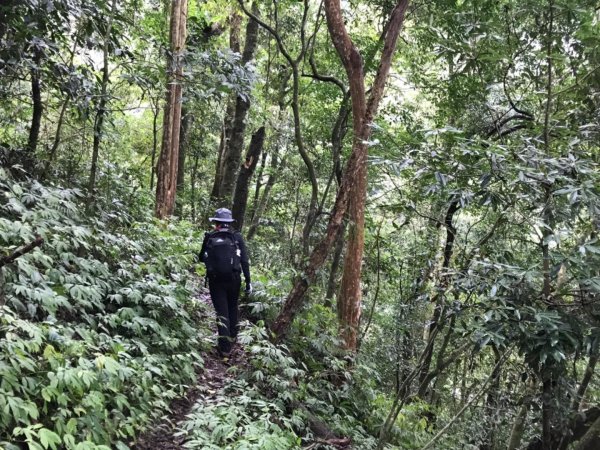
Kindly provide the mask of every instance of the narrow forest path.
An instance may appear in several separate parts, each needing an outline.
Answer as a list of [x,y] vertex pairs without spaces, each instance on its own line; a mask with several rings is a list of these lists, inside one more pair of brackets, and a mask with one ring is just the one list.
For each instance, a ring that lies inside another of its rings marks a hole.
[[[233,366],[244,366],[247,357],[239,344],[235,344],[230,356],[227,361],[222,360],[215,348],[209,352],[203,353],[204,365],[202,371],[198,373],[196,384],[190,387],[184,396],[173,401],[170,406],[170,412],[157,423],[150,426],[146,432],[141,435],[136,443],[131,448],[135,450],[184,450],[185,437],[176,435],[179,430],[178,426],[190,412],[195,404],[200,402],[207,405],[218,400],[219,394],[229,381],[233,379],[233,375],[229,369]],[[197,290],[192,294],[196,301],[211,304],[210,296],[207,289],[198,284]],[[215,340],[216,338],[216,321],[211,317],[214,326]]]

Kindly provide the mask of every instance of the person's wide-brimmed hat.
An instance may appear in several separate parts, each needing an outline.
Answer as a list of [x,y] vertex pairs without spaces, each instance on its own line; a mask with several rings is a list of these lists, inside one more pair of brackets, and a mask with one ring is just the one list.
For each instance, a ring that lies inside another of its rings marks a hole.
[[216,209],[215,216],[211,218],[210,216],[209,221],[223,222],[227,223],[234,222],[234,219],[232,218],[232,214],[230,210],[226,208],[221,208],[217,210]]

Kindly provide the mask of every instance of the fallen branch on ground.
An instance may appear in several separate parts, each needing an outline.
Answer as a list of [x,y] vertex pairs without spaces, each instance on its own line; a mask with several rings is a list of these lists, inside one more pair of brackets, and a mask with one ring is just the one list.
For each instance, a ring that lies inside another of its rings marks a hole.
[[36,234],[35,240],[28,244],[18,249],[10,255],[6,256],[0,258],[0,268],[15,261],[18,258],[30,252],[37,247],[41,246],[44,241],[42,237]]

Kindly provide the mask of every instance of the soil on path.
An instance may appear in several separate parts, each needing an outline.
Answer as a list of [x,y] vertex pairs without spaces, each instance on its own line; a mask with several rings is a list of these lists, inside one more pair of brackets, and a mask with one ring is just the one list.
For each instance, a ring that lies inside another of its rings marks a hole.
[[[216,350],[203,354],[204,366],[197,379],[196,384],[189,389],[183,397],[173,401],[170,406],[170,412],[159,421],[149,427],[147,431],[140,436],[135,444],[130,446],[132,450],[184,450],[185,436],[175,436],[178,430],[178,424],[183,421],[197,402],[209,403],[215,400],[218,394],[228,381],[232,379],[232,374],[227,370],[232,366],[243,366],[246,358],[242,348],[236,343],[227,361],[222,359]],[[210,298],[206,289],[199,287],[195,297],[197,301],[210,304]],[[208,319],[214,321],[214,317]]]

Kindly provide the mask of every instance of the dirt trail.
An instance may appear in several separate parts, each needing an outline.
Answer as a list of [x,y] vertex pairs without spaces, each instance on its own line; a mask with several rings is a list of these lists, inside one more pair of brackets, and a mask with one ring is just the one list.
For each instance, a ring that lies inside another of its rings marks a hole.
[[229,366],[242,364],[245,356],[242,350],[238,347],[232,351],[231,358],[227,363],[223,362],[216,352],[212,352],[203,355],[205,364],[203,371],[199,374],[196,385],[189,390],[184,397],[173,401],[171,405],[171,412],[158,423],[150,427],[147,432],[143,434],[135,445],[130,448],[134,450],[183,450],[184,438],[173,436],[177,431],[177,426],[186,416],[197,402],[209,403],[215,400],[218,394],[232,376],[228,371]]
[[[173,435],[178,431],[178,424],[183,421],[197,402],[210,403],[215,400],[218,394],[232,376],[228,369],[232,366],[243,366],[246,359],[246,355],[240,346],[236,343],[226,363],[215,350],[202,354],[204,361],[204,366],[197,379],[196,384],[189,389],[183,397],[173,401],[170,406],[171,411],[158,422],[148,427],[147,431],[140,436],[135,444],[129,447],[133,450],[183,450],[185,437],[178,437]],[[199,286],[194,296],[198,302],[211,303],[208,292],[205,288]]]

